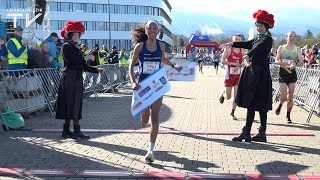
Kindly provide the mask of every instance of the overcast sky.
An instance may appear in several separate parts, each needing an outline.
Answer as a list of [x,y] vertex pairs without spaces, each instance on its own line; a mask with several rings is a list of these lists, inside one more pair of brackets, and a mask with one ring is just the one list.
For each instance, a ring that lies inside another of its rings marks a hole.
[[304,34],[309,29],[315,34],[320,31],[320,0],[259,0],[220,0],[222,1],[214,0],[169,0],[172,6],[173,32],[177,34],[182,34],[188,36],[193,32],[200,29],[203,33],[220,34],[234,32],[239,32],[243,33],[248,32],[249,27],[254,27],[254,21],[252,17],[253,13],[260,9],[266,10],[267,11],[275,16],[275,26],[271,31],[272,33],[283,34],[290,30],[294,30],[299,34]]

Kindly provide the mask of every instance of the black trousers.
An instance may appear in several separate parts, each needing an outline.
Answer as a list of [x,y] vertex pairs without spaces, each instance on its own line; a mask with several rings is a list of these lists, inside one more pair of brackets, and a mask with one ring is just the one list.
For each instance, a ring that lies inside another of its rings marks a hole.
[[[251,130],[252,125],[254,120],[255,112],[255,111],[251,109],[247,109],[246,125],[246,127],[247,127]],[[260,119],[260,128],[265,129],[266,129],[267,119],[267,112],[263,112],[259,111]]]

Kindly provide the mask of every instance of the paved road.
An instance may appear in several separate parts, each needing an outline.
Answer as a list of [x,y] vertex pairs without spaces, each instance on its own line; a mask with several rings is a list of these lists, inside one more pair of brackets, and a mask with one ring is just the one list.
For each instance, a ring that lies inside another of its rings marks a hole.
[[[151,165],[145,163],[144,158],[149,140],[149,134],[129,133],[89,133],[93,138],[89,140],[75,141],[71,139],[64,140],[60,138],[60,133],[22,132],[16,131],[0,132],[0,168],[50,169],[102,170],[107,171],[124,171],[133,170],[137,171],[174,172],[196,172],[250,174],[289,174],[320,175],[320,117],[313,116],[310,124],[305,124],[308,112],[301,108],[294,106],[292,114],[293,124],[287,124],[284,111],[278,117],[272,112],[268,112],[268,132],[301,132],[314,133],[316,136],[308,137],[284,136],[268,136],[268,143],[240,143],[231,141],[233,136],[225,135],[169,134],[162,134],[158,136],[155,155],[156,161]],[[231,107],[231,101],[227,101],[222,105],[217,101],[223,87],[223,74],[222,70],[216,76],[212,67],[204,67],[204,74],[199,73],[195,82],[172,82],[172,89],[164,98],[161,113],[161,130],[215,131],[240,131],[245,122],[245,109],[238,108],[235,114],[239,120],[232,120],[228,118]],[[81,123],[83,129],[142,129],[141,124],[138,119],[134,119],[130,114],[129,108],[131,99],[129,89],[113,95],[109,94],[100,94],[98,98],[85,98],[84,103],[84,117]],[[51,129],[62,128],[62,121],[56,120],[48,114],[44,113],[26,120],[26,129]],[[253,127],[254,132],[259,125],[259,117],[258,112]],[[282,108],[286,110],[286,105]]]

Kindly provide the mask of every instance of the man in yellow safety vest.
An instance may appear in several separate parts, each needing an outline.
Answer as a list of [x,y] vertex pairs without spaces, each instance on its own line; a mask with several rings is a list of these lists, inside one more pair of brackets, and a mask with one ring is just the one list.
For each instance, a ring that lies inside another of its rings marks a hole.
[[23,69],[27,69],[28,61],[28,52],[29,54],[28,45],[28,40],[22,38],[23,30],[21,26],[16,26],[18,27],[14,28],[14,33],[11,39],[7,42],[8,56],[8,69],[11,70]]
[[127,73],[129,71],[127,71],[129,63],[129,57],[126,53],[126,51],[123,47],[120,52],[120,54],[118,58],[119,62],[120,72],[120,77],[122,77],[124,81],[126,81]]
[[107,48],[105,44],[101,46],[101,48],[99,52],[99,56],[97,57],[99,57],[99,61],[100,65],[102,65],[107,64],[106,57],[108,55],[109,51],[108,52]]

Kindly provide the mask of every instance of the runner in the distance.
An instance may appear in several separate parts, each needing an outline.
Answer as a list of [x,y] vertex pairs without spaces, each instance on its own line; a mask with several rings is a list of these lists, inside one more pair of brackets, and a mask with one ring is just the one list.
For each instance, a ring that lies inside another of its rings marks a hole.
[[[234,95],[232,109],[230,116],[233,120],[237,119],[234,114],[237,104],[236,106],[235,98],[237,93],[240,76],[242,60],[242,58],[245,54],[245,52],[243,48],[226,47],[222,55],[222,62],[226,67],[225,74],[225,78],[224,85],[226,88],[221,95],[219,99],[219,101],[222,105],[226,97],[227,100],[231,99],[232,88],[234,93]],[[233,35],[232,40],[234,42],[240,42],[243,40],[242,39],[241,35],[237,34]]]
[[218,51],[214,51],[213,58],[214,67],[216,70],[216,75],[218,75],[218,70],[220,58],[220,52]]
[[[155,21],[150,20],[144,24],[138,26],[132,29],[132,38],[137,44],[134,49],[133,57],[130,63],[129,70],[130,79],[131,81],[133,90],[138,90],[140,87],[134,76],[134,65],[139,62],[140,68],[139,82],[146,78],[161,67],[162,63],[169,65],[174,68],[178,67],[165,58],[165,44],[162,42],[156,39],[159,32],[158,23]],[[160,108],[162,104],[162,97],[161,97],[151,105],[151,106],[141,113],[141,121],[145,124],[149,122],[150,114],[151,114],[150,144],[148,152],[145,156],[145,160],[148,162],[154,162],[154,157],[153,153],[156,139],[158,134],[159,124]],[[147,68],[148,66],[152,66],[156,68]]]
[[203,50],[201,49],[200,48],[199,53],[198,51],[196,58],[197,56],[198,62],[199,70],[203,75],[203,64],[205,59],[205,55]]

